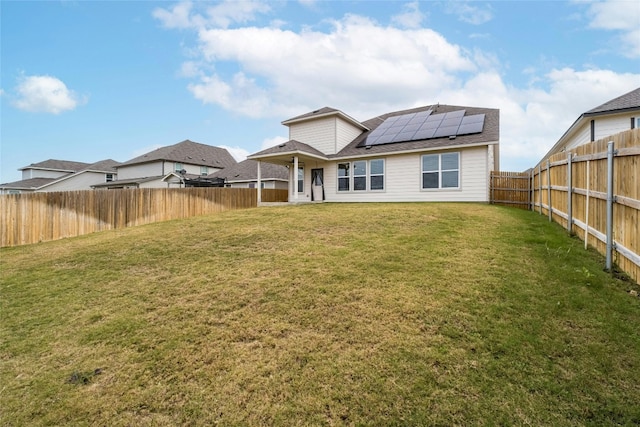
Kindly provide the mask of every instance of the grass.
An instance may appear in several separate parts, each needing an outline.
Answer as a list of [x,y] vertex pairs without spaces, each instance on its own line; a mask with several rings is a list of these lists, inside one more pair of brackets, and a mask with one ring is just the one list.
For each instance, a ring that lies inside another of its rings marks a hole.
[[5,425],[466,425],[638,425],[640,421],[640,301],[626,292],[639,286],[604,273],[602,258],[536,213],[479,204],[324,204],[253,209],[96,234],[66,240],[1,250],[0,312],[0,424]]

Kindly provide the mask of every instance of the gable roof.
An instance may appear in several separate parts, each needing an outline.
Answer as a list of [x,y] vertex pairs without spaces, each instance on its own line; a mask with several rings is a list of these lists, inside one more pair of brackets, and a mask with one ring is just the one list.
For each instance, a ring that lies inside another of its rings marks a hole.
[[98,172],[115,173],[117,168],[121,163],[111,159],[104,159],[106,160],[99,161],[91,164],[81,171],[93,171]]
[[25,190],[35,190],[60,179],[61,178],[31,178],[27,179],[3,184],[0,185],[0,188],[6,189]]
[[611,100],[584,113],[584,115],[593,115],[601,113],[610,113],[614,112],[640,108],[640,87],[629,92]]
[[[227,182],[242,181],[257,181],[257,167],[258,161],[247,159],[221,171],[218,171],[208,176],[210,178],[224,178]],[[288,170],[286,167],[265,162],[261,164],[261,180],[279,180],[288,181]]]
[[563,134],[545,155],[540,162],[545,160],[552,155],[562,150],[566,144],[567,139],[590,118],[603,115],[623,113],[637,110],[640,111],[640,87],[602,104],[580,115],[568,129]]
[[271,147],[249,156],[248,159],[263,157],[301,154],[309,155],[315,157],[325,160],[328,158],[324,153],[307,144],[294,140],[289,140],[287,142]]
[[[281,158],[287,155],[303,155],[318,158],[323,160],[349,158],[394,153],[420,151],[493,144],[499,143],[499,109],[444,105],[437,104],[387,113],[370,119],[361,123],[363,129],[367,129],[336,154],[327,155],[307,144],[294,140],[278,145],[248,156],[249,159]],[[362,144],[369,135],[389,117],[431,110],[436,114],[465,110],[465,115],[485,114],[485,119],[482,132],[468,135],[459,135],[454,138],[446,137],[381,144],[367,147]],[[287,121],[316,117],[312,112]],[[331,113],[334,109],[328,109],[325,113]]]
[[287,126],[292,124],[306,121],[313,120],[324,117],[336,116],[340,117],[346,121],[359,128],[363,130],[367,130],[366,126],[358,121],[339,110],[329,107],[324,107],[317,110],[294,117],[284,121],[280,123]]
[[226,149],[199,143],[188,140],[185,140],[176,144],[159,148],[147,153],[129,160],[118,166],[126,166],[157,161],[169,161],[221,168],[228,167],[236,163],[235,159],[229,153]]
[[60,171],[71,172],[76,172],[86,168],[91,164],[88,163],[53,159],[49,159],[44,161],[36,163],[31,163],[30,165],[17,169],[21,171],[27,169],[40,169]]

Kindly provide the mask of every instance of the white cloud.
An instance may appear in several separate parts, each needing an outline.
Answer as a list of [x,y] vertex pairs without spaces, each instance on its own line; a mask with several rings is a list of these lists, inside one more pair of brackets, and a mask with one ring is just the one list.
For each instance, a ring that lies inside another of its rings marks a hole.
[[445,9],[446,12],[452,14],[457,15],[459,20],[474,25],[481,25],[493,19],[493,14],[489,5],[484,8],[476,5],[477,4],[472,5],[466,2],[447,2]]
[[[436,103],[499,108],[501,112],[501,153],[502,165],[513,170],[523,170],[534,165],[582,113],[636,87],[640,74],[623,74],[587,66],[581,70],[548,66],[546,70],[531,74],[530,86],[521,88],[508,85],[501,74],[502,65],[495,54],[480,50],[468,50],[448,41],[440,34],[427,28],[400,29],[393,26],[384,26],[366,17],[347,15],[329,22],[329,29],[322,31],[309,27],[296,32],[280,28],[249,26],[234,29],[205,27],[198,28],[198,60],[182,68],[193,76],[188,88],[198,100],[249,117],[282,120],[325,106],[338,108],[356,119],[365,120],[387,112]],[[263,140],[262,149],[285,141],[284,136]],[[490,9],[483,17],[491,19]]]
[[41,112],[57,114],[74,109],[87,101],[86,97],[81,97],[67,87],[59,78],[43,75],[41,76],[23,76],[18,79],[18,84],[16,88],[17,97],[13,103],[18,109],[31,112]]
[[425,14],[420,11],[418,1],[413,1],[415,2],[405,4],[403,7],[404,11],[400,14],[396,15],[392,17],[392,22],[406,28],[419,28],[425,18]]
[[194,5],[194,3],[187,1],[178,3],[169,9],[159,8],[154,9],[152,15],[157,19],[161,21],[166,28],[177,28],[181,29],[190,28],[202,28],[206,26],[211,26],[221,28],[227,28],[233,24],[240,23],[246,23],[254,20],[260,14],[268,13],[271,9],[269,5],[260,1],[244,1],[226,0],[215,5],[206,7],[202,13],[195,12],[195,9],[201,9],[202,3]]
[[588,28],[615,31],[618,33],[619,41],[616,45],[623,55],[632,58],[640,57],[640,6],[635,2],[622,2],[618,0],[606,0],[608,1],[589,3],[587,14],[590,20]]
[[245,149],[241,147],[236,146],[234,147],[223,145],[217,145],[218,147],[226,149],[234,158],[235,160],[239,162],[245,160],[250,153]]

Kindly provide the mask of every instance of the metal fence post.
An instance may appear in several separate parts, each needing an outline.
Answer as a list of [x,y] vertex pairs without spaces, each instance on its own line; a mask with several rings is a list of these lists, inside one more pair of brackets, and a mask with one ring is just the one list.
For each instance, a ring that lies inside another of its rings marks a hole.
[[606,264],[605,268],[610,272],[612,268],[613,233],[613,204],[614,200],[613,189],[613,172],[614,144],[613,140],[608,142],[607,157],[607,194],[606,217]]
[[568,214],[567,223],[567,229],[570,234],[572,231],[572,225],[573,221],[572,212],[572,153],[569,153],[567,160],[568,160],[567,167],[567,179],[568,195],[567,216]]
[[550,161],[548,158],[547,163],[547,175],[548,181],[547,185],[548,189],[548,214],[549,220],[551,223],[552,219],[552,205],[551,186],[551,182]]

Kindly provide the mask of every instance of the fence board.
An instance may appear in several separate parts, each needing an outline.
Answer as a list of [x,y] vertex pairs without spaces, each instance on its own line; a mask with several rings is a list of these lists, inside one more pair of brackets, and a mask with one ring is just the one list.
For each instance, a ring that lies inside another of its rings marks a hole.
[[[577,147],[569,152],[559,153],[544,160],[533,169],[532,185],[534,208],[542,214],[549,214],[548,192],[551,192],[551,218],[571,230],[602,254],[606,253],[607,144],[613,140],[616,153],[613,166],[614,176],[613,234],[614,244],[614,261],[624,271],[630,275],[636,282],[640,281],[640,266],[638,262],[640,251],[640,230],[638,225],[640,205],[640,129],[633,129],[610,137]],[[572,222],[577,227],[569,227],[569,220],[566,214],[568,205],[568,190],[567,181],[568,155],[573,156],[571,164],[572,182]],[[550,182],[547,182],[547,161],[550,162]]]
[[511,206],[524,209],[529,209],[531,202],[531,175],[527,173],[493,171],[490,176],[490,203],[507,206]]
[[227,210],[257,207],[257,193],[256,189],[240,188],[200,188],[168,189],[133,189],[36,193],[0,196],[0,247],[14,246],[71,237],[94,232],[146,224],[154,222],[215,213]]

